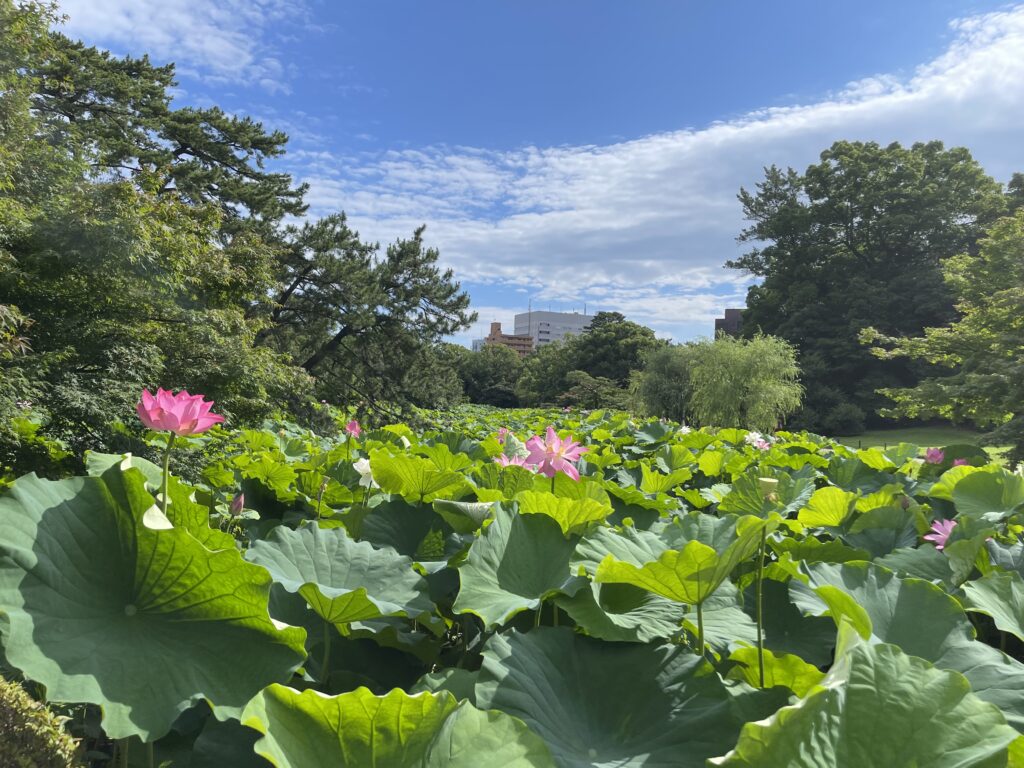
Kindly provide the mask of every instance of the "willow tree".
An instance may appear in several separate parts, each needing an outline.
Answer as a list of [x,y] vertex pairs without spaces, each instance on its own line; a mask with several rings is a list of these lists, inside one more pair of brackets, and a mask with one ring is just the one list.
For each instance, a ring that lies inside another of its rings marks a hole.
[[733,427],[771,431],[800,407],[803,389],[799,381],[800,372],[794,347],[782,339],[759,334],[747,340],[723,334],[717,338],[668,347],[652,353],[644,370],[634,378],[634,391],[644,409],[653,415],[680,418],[697,424],[718,427]]

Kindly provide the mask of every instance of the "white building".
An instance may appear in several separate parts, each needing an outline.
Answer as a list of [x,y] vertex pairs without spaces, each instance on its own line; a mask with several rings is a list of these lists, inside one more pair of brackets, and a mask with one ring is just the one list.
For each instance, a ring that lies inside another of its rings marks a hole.
[[593,320],[594,316],[574,312],[570,313],[543,311],[532,311],[518,314],[514,318],[514,334],[519,335],[528,335],[533,337],[535,349],[552,342],[560,340],[570,335],[576,335],[583,332]]

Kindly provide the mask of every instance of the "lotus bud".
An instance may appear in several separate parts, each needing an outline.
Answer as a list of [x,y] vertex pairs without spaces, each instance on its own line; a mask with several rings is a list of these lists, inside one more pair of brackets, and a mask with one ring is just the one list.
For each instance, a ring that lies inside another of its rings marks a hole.
[[244,493],[240,493],[234,497],[229,506],[229,511],[232,516],[239,516],[244,509],[245,499]]

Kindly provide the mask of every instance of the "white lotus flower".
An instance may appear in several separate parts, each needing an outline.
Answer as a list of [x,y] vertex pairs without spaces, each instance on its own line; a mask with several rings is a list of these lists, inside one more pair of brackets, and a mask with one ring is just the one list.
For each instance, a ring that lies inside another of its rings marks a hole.
[[366,458],[362,458],[353,463],[353,467],[359,473],[361,477],[359,484],[360,487],[373,488],[379,488],[379,485],[373,479],[370,461]]
[[744,438],[745,443],[749,445],[754,445],[759,442],[764,442],[764,438],[762,434],[756,431],[749,431]]

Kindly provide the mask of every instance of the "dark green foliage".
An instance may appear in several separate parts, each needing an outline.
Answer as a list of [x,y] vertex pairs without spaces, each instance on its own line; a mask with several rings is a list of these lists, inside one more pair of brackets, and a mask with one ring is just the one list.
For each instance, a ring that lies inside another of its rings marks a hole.
[[582,333],[541,347],[528,357],[517,388],[520,399],[524,404],[563,403],[582,405],[587,402],[586,407],[621,407],[628,399],[626,388],[632,372],[640,369],[645,355],[663,345],[650,329],[626,319],[618,312],[599,312],[588,329]]
[[580,370],[574,370],[567,373],[566,380],[569,387],[560,397],[560,401],[566,405],[592,409],[601,408],[609,408],[626,409],[629,404],[629,391],[619,386],[616,381],[600,376],[596,377]]
[[119,422],[136,424],[131,411],[143,386],[202,391],[234,424],[257,423],[279,411],[308,415],[319,398],[343,405],[399,410],[409,405],[442,406],[462,396],[456,375],[440,361],[434,345],[471,321],[467,298],[449,272],[436,267],[438,252],[424,245],[421,229],[385,249],[360,242],[341,214],[297,227],[283,224],[285,217],[303,215],[305,186],[265,166],[283,154],[288,137],[246,117],[231,117],[218,108],[177,108],[172,105],[173,65],[156,66],[146,58],[118,57],[48,31],[55,20],[48,7],[0,1],[0,441],[17,441],[8,424],[31,401],[43,423],[40,435],[63,439],[75,453],[87,448],[134,448]]
[[645,354],[660,345],[651,329],[625,319],[622,314],[615,312],[599,312],[585,332],[570,339],[568,344],[572,351],[572,370],[582,371],[593,377],[605,378],[623,386],[627,383],[631,372],[640,368]]
[[469,300],[450,271],[437,268],[438,250],[424,246],[422,226],[410,239],[395,242],[378,258],[378,245],[365,245],[347,225],[343,213],[290,230],[272,301],[259,311],[266,311],[267,323],[259,335],[262,342],[290,356],[308,373],[317,378],[320,395],[343,402],[361,401],[370,407],[385,402],[425,405],[445,402],[409,396],[405,375],[412,373],[416,379],[423,378],[424,349],[473,322],[476,314],[468,312]]
[[729,265],[763,279],[749,290],[744,322],[745,334],[762,332],[781,337],[797,346],[807,393],[799,424],[827,432],[845,432],[866,417],[869,421],[885,402],[877,389],[911,385],[927,370],[917,363],[874,358],[858,340],[858,333],[868,325],[892,335],[915,335],[954,319],[953,296],[942,278],[941,265],[950,256],[972,250],[985,228],[1006,211],[1007,202],[997,182],[987,176],[965,148],[945,149],[940,141],[910,146],[838,141],[803,173],[770,167],[754,192],[743,189],[738,196],[750,225],[738,239],[759,245]]
[[524,364],[519,354],[510,348],[498,345],[486,345],[478,352],[461,354],[459,361],[459,374],[462,381],[465,393],[470,402],[503,407],[515,407],[518,403],[515,387]]
[[7,681],[0,677],[0,765],[12,768],[70,768],[76,765],[74,743],[64,732],[58,719],[43,705],[35,701],[16,683]]
[[667,345],[650,352],[647,356],[643,368],[634,374],[631,388],[635,397],[637,405],[645,412],[674,420],[682,423],[687,420],[690,360],[687,348],[681,345]]
[[689,343],[657,350],[648,358],[648,366],[634,377],[633,389],[640,405],[648,414],[688,421],[702,425],[716,425],[766,431],[775,429],[800,406],[802,392],[794,347],[781,339],[760,334],[750,339],[739,339],[723,334],[716,339]]
[[928,328],[922,337],[897,338],[869,328],[863,335],[865,340],[883,344],[872,350],[881,358],[905,357],[924,360],[939,367],[940,374],[923,379],[916,387],[885,390],[895,404],[891,413],[918,418],[935,416],[958,421],[969,421],[989,428],[992,443],[1013,445],[1012,459],[1024,462],[1024,209],[1018,209],[1015,215],[1001,220],[992,227],[976,254],[967,253],[947,260],[943,266],[946,281],[956,296],[960,318],[944,327]]

